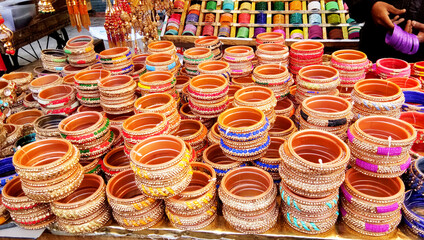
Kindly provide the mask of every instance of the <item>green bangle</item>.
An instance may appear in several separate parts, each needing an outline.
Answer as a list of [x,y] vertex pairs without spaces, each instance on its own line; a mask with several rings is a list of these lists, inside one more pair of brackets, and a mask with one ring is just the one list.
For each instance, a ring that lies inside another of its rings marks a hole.
[[237,38],[248,38],[249,36],[249,29],[246,27],[240,27],[237,34]]
[[348,18],[346,22],[349,24],[352,23],[356,23],[356,19],[355,21],[353,18],[349,18],[349,20]]
[[285,10],[285,7],[284,2],[274,2],[274,10],[281,11]]
[[331,14],[327,16],[328,23],[333,24],[333,25],[340,24],[341,22],[340,15],[338,14]]
[[206,7],[207,10],[216,10],[217,4],[217,2],[215,1],[208,1]]
[[259,10],[257,11],[263,10],[267,10],[267,2],[257,2],[255,6],[255,10]]
[[325,6],[326,10],[331,11],[335,11],[339,10],[339,6],[337,2],[335,1],[329,1],[331,2],[327,2]]
[[166,30],[165,35],[178,35],[178,32],[176,30],[172,29],[167,31]]
[[184,31],[182,35],[189,35],[194,36],[196,35],[192,32],[188,31]]

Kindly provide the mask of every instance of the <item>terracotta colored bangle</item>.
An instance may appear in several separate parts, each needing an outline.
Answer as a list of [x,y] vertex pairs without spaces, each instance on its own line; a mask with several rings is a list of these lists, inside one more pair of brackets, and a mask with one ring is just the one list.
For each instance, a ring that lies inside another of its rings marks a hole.
[[417,137],[414,143],[423,143],[424,141],[424,128],[422,119],[424,118],[424,113],[414,112],[403,112],[402,114],[401,112],[400,120],[406,121],[407,122],[414,126],[414,127],[417,132]]
[[255,85],[253,78],[250,76],[246,76],[248,77],[242,77],[232,78],[232,82],[234,85],[238,85],[244,87],[251,86]]
[[[254,57],[254,53],[252,48],[244,46],[236,46],[232,47],[226,48],[224,53],[223,60],[224,60],[230,64],[231,73],[231,77],[235,77],[236,76],[241,77],[249,75],[253,69],[253,66],[251,61]],[[239,65],[242,64],[241,66]]]
[[140,141],[152,136],[164,134],[167,134],[169,130],[169,126],[166,118],[164,114],[158,113],[141,113],[133,116],[124,121],[123,126],[123,134],[125,141],[132,144],[136,144]]
[[175,86],[176,82],[175,78],[174,78],[173,74],[172,74],[168,72],[154,71],[156,72],[151,72],[141,75],[139,81],[138,86],[141,88],[142,92],[148,93],[163,92],[173,88]]
[[262,33],[257,35],[256,38],[256,43],[257,45],[271,43],[285,44],[285,38],[284,34],[277,32],[269,32],[267,33]]
[[293,102],[289,99],[287,98],[280,101],[277,101],[277,104],[274,109],[277,116],[281,116],[290,117],[294,114],[295,109],[294,108]]
[[338,70],[340,74],[341,84],[354,84],[358,81],[365,79],[365,72],[369,66],[369,62],[367,58],[367,55],[362,52],[354,50],[341,50],[333,52],[331,60],[331,65]]
[[216,208],[217,203],[215,201],[215,205],[210,207],[209,209],[202,213],[194,216],[188,216],[190,217],[183,216],[179,216],[171,212],[167,207],[166,212],[166,213],[171,222],[174,227],[185,230],[191,230],[200,229],[205,227],[209,225],[214,221],[217,216],[217,206]]
[[155,225],[160,222],[163,218],[164,212],[164,207],[162,201],[157,201],[153,203],[152,202],[152,206],[150,210],[146,212],[138,212],[131,214],[122,214],[118,212],[114,211],[113,215],[118,224],[124,228],[131,231],[137,231],[141,230],[146,229]]
[[184,54],[184,66],[185,66],[187,70],[196,71],[197,71],[197,67],[199,63],[210,61],[213,57],[213,53],[212,55],[211,49],[200,47],[194,47],[196,48],[191,48],[185,51]]
[[78,233],[88,233],[93,232],[98,229],[106,225],[106,223],[110,220],[111,216],[109,208],[105,206],[104,205],[101,209],[94,214],[82,220],[76,221],[76,222],[64,220],[59,218],[57,222],[58,228],[69,233],[77,234]]
[[282,116],[276,116],[276,119],[273,127],[268,132],[271,137],[277,137],[282,138],[286,140],[295,132],[297,131],[297,128],[294,123],[290,118]]
[[116,148],[107,153],[103,159],[102,164],[102,169],[105,173],[108,180],[109,179],[120,172],[124,171],[129,170],[131,169],[130,165],[130,161],[128,157],[125,155],[123,146]]
[[206,142],[207,128],[199,121],[186,119],[188,120],[182,120],[178,128],[173,134],[175,136],[179,137],[184,141],[190,144],[192,148],[196,151],[197,158],[201,158]]
[[17,140],[22,136],[22,127],[18,125],[10,124],[4,124],[3,127],[6,133],[6,137],[3,143],[5,147],[6,146],[14,145]]
[[202,47],[206,48],[211,49],[213,55],[213,59],[215,60],[219,60],[221,59],[223,54],[222,49],[222,43],[217,36],[206,36],[208,37],[203,37],[196,40],[195,41],[195,47]]
[[39,92],[38,97],[38,101],[43,108],[53,109],[65,106],[68,102],[72,102],[75,98],[75,90],[73,87],[65,85],[56,85],[58,86],[54,86],[45,88]]
[[133,106],[137,96],[134,95],[136,87],[136,84],[130,76],[116,75],[108,78],[101,79],[99,85],[101,104],[102,107],[105,112],[111,114],[124,114],[133,111]]
[[29,88],[33,94],[35,99],[37,98],[37,94],[43,89],[50,86],[53,86],[61,84],[63,81],[63,79],[58,75],[50,74],[52,75],[48,75],[41,77],[35,79],[30,83]]
[[60,121],[66,118],[66,116],[58,114],[52,114],[48,115],[42,116],[36,119],[34,123],[34,127],[36,134],[37,139],[44,139],[53,137],[56,138],[61,138],[60,133],[58,127]]
[[266,154],[261,158],[252,162],[253,165],[266,171],[271,175],[274,180],[280,180],[281,178],[278,172],[278,168],[279,164],[282,160],[279,155],[279,150],[280,146],[284,143],[284,139],[280,138],[272,137]]
[[150,54],[159,53],[168,53],[172,55],[175,54],[176,50],[174,43],[170,41],[155,41],[157,42],[153,42],[148,45],[148,50]]
[[8,117],[6,121],[7,123],[22,126],[22,132],[23,135],[27,135],[33,132],[34,132],[34,126],[33,124],[35,120],[44,114],[41,111],[37,110],[33,109],[35,110],[27,110],[17,113],[13,114]]
[[179,75],[177,76],[176,77],[176,84],[175,82],[176,91],[181,94],[182,90],[185,86],[188,86],[190,78],[187,76]]
[[75,80],[76,88],[80,91],[98,90],[98,85],[99,81],[105,78],[111,77],[111,73],[109,71],[101,69],[96,69],[94,70],[90,70],[82,71],[76,74],[74,78],[75,78]]
[[80,161],[80,164],[83,166],[84,170],[84,174],[99,174],[101,170],[101,166],[100,163],[101,159],[99,158],[92,160]]
[[[72,143],[82,143],[89,142],[90,140],[98,138],[102,136],[95,136],[101,132],[96,130],[102,126],[109,127],[107,123],[106,125],[107,120],[103,117],[101,113],[92,111],[90,112],[82,112],[68,117],[60,122],[59,127],[62,137],[71,141],[76,141]],[[96,131],[96,134],[90,134],[94,131]],[[79,140],[81,142],[75,142]],[[80,135],[83,135],[81,138]]]
[[278,43],[269,43],[265,44],[260,44],[257,48],[256,54],[260,65],[265,64],[280,64],[285,67],[287,67],[289,59],[289,51],[288,47],[282,44]]

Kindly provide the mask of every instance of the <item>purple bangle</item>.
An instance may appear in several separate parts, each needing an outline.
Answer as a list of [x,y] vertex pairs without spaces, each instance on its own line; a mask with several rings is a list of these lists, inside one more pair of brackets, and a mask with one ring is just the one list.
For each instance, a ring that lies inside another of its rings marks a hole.
[[419,40],[417,36],[413,34],[410,34],[412,39],[413,44],[412,49],[412,50],[407,54],[412,55],[418,52],[419,48],[420,45]]
[[199,18],[199,15],[192,13],[187,15],[186,23],[189,22],[198,22]]
[[255,28],[254,33],[254,37],[255,39],[257,35],[263,33],[267,32],[266,31],[266,29],[261,27],[257,28]]

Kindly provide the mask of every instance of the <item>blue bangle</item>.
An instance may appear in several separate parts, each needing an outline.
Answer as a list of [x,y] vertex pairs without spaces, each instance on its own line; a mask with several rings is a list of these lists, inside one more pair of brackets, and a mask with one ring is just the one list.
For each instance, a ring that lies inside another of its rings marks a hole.
[[322,23],[322,20],[320,14],[315,13],[310,15],[309,16],[309,23],[313,25],[318,25]]
[[1,159],[0,160],[0,165],[11,164],[13,163],[13,157],[11,156],[12,157],[8,157]]
[[222,9],[225,10],[234,10],[234,2],[231,0],[224,0],[223,7]]
[[402,110],[405,111],[413,111],[424,112],[424,94],[423,92],[415,91],[404,91],[405,102],[402,106]]
[[264,163],[259,160],[255,160],[254,162],[255,164],[264,168],[271,169],[277,169],[279,168],[279,164],[273,165],[275,164],[268,164]]
[[262,145],[255,148],[249,149],[235,149],[228,146],[224,143],[222,138],[221,137],[220,143],[221,147],[222,147],[231,153],[238,155],[244,154],[255,155],[255,153],[260,151],[269,146],[270,142],[270,138],[268,135],[267,141]]
[[13,164],[4,164],[6,165],[1,165],[0,168],[0,175],[6,173],[10,172],[14,172],[15,170],[15,168]]
[[0,178],[0,186],[2,186],[6,185],[6,183],[13,179],[15,177],[19,175],[16,173],[13,174],[5,177]]
[[[214,169],[217,174],[226,174],[228,171],[233,170],[231,169],[233,168],[224,170],[215,168]],[[244,167],[247,165],[244,163],[239,166],[237,167]]]
[[[146,65],[146,69],[149,71],[156,71],[156,67],[154,66],[152,66]],[[176,65],[176,63],[174,62],[172,63],[171,64],[167,66],[168,70],[172,70]]]
[[424,209],[424,196],[415,191],[411,190],[410,190],[405,193],[405,196],[404,205],[402,209],[404,218],[409,222],[409,226],[408,227],[412,228],[412,226],[414,226],[418,229],[424,232],[424,217],[419,215],[420,214],[416,213],[417,209]]
[[[225,130],[219,126],[218,127],[219,131],[227,136],[228,136],[231,138],[248,138],[252,140],[258,138],[256,137],[260,137],[264,131],[268,129],[269,125],[269,122],[267,118],[265,118],[266,120],[266,124],[260,129],[250,133],[238,133],[228,132],[227,134],[226,130]],[[254,138],[251,138],[252,137]]]

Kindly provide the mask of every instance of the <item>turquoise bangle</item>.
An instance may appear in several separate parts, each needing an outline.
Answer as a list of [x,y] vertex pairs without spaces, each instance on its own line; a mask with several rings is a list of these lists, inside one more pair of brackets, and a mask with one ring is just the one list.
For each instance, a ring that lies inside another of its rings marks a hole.
[[300,13],[294,13],[290,15],[290,24],[302,24],[302,14]]
[[356,20],[352,18],[348,18],[350,19],[346,19],[348,20],[345,22],[349,23],[347,24],[356,23]]
[[176,30],[172,29],[167,31],[166,30],[165,35],[178,35],[178,32]]
[[237,38],[248,38],[249,36],[249,29],[246,27],[240,27],[237,34]]
[[224,0],[223,7],[222,9],[225,10],[234,10],[234,2],[231,0]]
[[189,31],[184,31],[182,35],[188,35],[195,36],[195,34],[193,32]]
[[331,14],[327,16],[328,23],[333,24],[333,25],[340,24],[341,22],[340,15],[338,14]]
[[335,11],[339,10],[339,6],[337,2],[333,1],[329,1],[331,2],[327,2],[325,6],[326,10],[331,11]]
[[[146,70],[151,71],[156,71],[156,67],[154,66],[150,66],[146,64]],[[172,70],[176,65],[176,63],[174,62],[172,63],[171,64],[167,66],[168,70]]]

